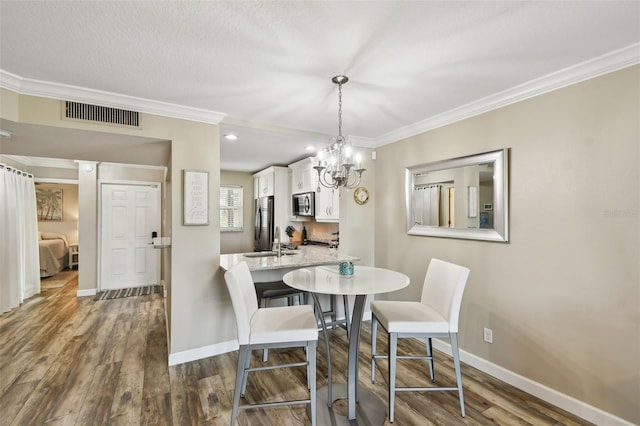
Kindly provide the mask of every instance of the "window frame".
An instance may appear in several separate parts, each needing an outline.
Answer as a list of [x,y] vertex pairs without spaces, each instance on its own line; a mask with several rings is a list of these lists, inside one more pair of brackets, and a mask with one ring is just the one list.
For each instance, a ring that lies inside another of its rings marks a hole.
[[[219,210],[219,218],[220,232],[243,232],[244,228],[244,199],[243,201],[244,193],[244,189],[242,185],[220,184],[220,192],[219,199],[220,203]],[[227,206],[222,204],[222,192],[230,190],[239,190],[240,192],[237,198],[239,202],[239,206]],[[233,211],[239,212],[240,218],[240,226],[223,226],[222,222],[223,220],[222,216],[224,211],[228,212]]]

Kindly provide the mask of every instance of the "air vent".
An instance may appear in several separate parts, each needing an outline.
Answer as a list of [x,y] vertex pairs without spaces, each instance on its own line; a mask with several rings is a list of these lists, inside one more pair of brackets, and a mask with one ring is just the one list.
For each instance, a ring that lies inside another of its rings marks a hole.
[[139,112],[93,105],[69,101],[65,101],[65,117],[73,119],[96,122],[114,124],[137,127],[139,126]]

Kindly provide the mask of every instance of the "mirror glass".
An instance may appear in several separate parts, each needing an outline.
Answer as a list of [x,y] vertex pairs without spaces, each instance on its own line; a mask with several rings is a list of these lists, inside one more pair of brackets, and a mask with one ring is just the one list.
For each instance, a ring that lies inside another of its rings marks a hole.
[[406,217],[408,234],[417,235],[505,242],[508,241],[508,148],[490,152],[414,166],[406,169]]

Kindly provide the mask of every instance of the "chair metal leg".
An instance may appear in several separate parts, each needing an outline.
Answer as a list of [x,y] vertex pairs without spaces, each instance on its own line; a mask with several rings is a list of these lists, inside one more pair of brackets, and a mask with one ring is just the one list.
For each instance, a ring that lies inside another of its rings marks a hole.
[[429,368],[430,378],[432,382],[435,382],[435,373],[433,357],[432,344],[432,340],[430,337],[426,337],[425,340],[426,350]]
[[248,370],[250,366],[250,363],[252,351],[251,352],[250,346],[245,346],[246,354],[245,362],[244,367],[244,372],[241,390],[241,397],[245,398],[244,397],[246,393],[246,387],[248,375]]
[[376,351],[377,343],[377,321],[376,317],[372,315],[371,336],[371,382],[375,384],[375,371],[376,365],[375,356],[377,355]]
[[336,326],[337,317],[335,305],[335,302],[337,297],[338,296],[334,295],[333,296],[329,296],[330,310],[330,317],[332,325],[332,329],[336,330],[337,324]]
[[321,326],[322,327],[325,344],[327,363],[328,371],[327,375],[327,379],[328,383],[327,388],[328,393],[327,402],[328,407],[331,407],[332,403],[332,365],[330,347],[326,323],[322,309],[316,293],[311,293],[312,297],[313,297],[316,308],[315,310],[316,316],[320,318]]
[[[264,348],[266,349],[263,349],[263,356],[262,360],[264,363],[268,362],[268,349]],[[262,299],[262,300],[258,302],[259,304],[257,305],[263,307],[261,308],[266,308],[268,304],[267,301],[269,300],[265,299]],[[262,304],[262,305],[260,304],[261,302]]]
[[246,373],[245,368],[246,363],[246,359],[248,356],[247,346],[240,346],[238,355],[238,359],[236,376],[236,380],[234,392],[232,409],[231,422],[231,426],[235,426],[239,407],[240,396],[242,391],[243,384],[245,377]]
[[308,380],[310,395],[310,406],[311,422],[312,426],[316,425],[317,402],[316,389],[316,357],[317,341],[310,341],[307,347],[308,369]]
[[450,333],[450,338],[455,370],[459,397],[462,417],[465,417],[465,412],[463,390],[461,372],[460,364],[458,343],[457,338],[457,333]]
[[395,388],[396,371],[397,352],[397,333],[389,333],[389,356],[388,360],[389,368],[389,421],[392,422],[394,421]]
[[351,330],[350,323],[351,321],[349,313],[349,305],[348,296],[344,295],[343,296],[343,304],[347,334],[347,338],[349,339],[350,337],[350,328]]

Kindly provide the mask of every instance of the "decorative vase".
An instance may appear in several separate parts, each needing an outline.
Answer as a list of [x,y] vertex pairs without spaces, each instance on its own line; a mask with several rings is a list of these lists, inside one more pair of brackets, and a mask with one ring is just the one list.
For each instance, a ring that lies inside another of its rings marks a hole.
[[353,276],[354,272],[354,267],[353,262],[349,261],[347,262],[341,262],[339,265],[339,271],[340,275],[347,276]]

